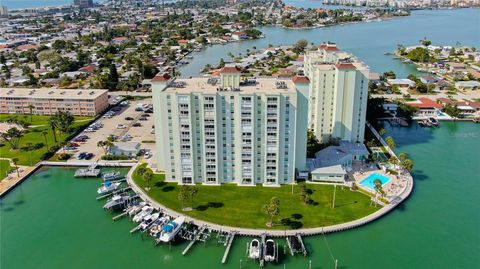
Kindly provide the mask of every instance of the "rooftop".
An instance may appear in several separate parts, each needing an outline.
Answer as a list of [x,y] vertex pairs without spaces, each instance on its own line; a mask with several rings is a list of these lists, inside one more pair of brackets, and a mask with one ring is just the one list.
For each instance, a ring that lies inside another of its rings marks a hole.
[[100,89],[90,89],[86,90],[76,89],[67,89],[45,88],[36,89],[24,88],[0,88],[0,98],[12,97],[23,98],[55,99],[94,99],[109,91]]
[[208,93],[213,94],[219,92],[236,92],[253,94],[254,93],[274,94],[283,93],[293,93],[296,89],[294,84],[291,79],[283,79],[272,77],[255,78],[257,79],[250,78],[242,80],[239,88],[222,87],[220,78],[212,77],[196,77],[192,78],[187,78],[177,79],[170,84],[165,91],[166,92],[188,93],[197,92]]

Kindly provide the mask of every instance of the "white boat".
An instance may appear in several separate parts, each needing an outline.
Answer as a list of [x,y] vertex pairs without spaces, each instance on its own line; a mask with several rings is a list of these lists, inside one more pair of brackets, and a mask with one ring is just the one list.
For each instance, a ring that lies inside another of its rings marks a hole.
[[120,182],[116,182],[112,183],[111,181],[107,181],[103,183],[101,187],[97,189],[97,193],[100,194],[106,194],[116,190],[120,185],[121,184]]
[[146,230],[149,226],[159,218],[160,214],[161,213],[153,213],[155,214],[148,215],[144,218],[142,223],[140,225],[140,229],[142,232]]
[[130,197],[129,195],[114,195],[111,199],[107,201],[107,203],[102,207],[105,209],[114,209],[116,208],[124,205],[126,201],[127,201],[131,198]]
[[137,214],[147,203],[143,201],[138,204],[136,204],[127,209],[127,213],[129,217],[131,217]]
[[180,216],[174,220],[169,222],[162,227],[162,231],[158,240],[158,241],[165,242],[170,242],[176,235],[180,230],[182,226],[185,221],[185,217],[184,216]]
[[259,259],[261,254],[261,248],[259,240],[255,239],[253,239],[250,243],[249,254],[249,258],[254,259]]
[[275,243],[272,239],[268,239],[265,243],[265,247],[264,254],[265,252],[264,260],[267,262],[271,262],[276,260],[276,247]]
[[163,216],[155,221],[151,226],[149,230],[149,234],[155,238],[161,233],[162,229],[162,227],[171,219],[167,216]]
[[120,172],[116,171],[115,172],[111,172],[103,174],[102,177],[103,181],[108,181],[115,180],[123,178],[123,176]]
[[139,213],[138,213],[133,217],[133,221],[138,223],[142,221],[144,217],[153,212],[154,208],[150,206],[144,206]]

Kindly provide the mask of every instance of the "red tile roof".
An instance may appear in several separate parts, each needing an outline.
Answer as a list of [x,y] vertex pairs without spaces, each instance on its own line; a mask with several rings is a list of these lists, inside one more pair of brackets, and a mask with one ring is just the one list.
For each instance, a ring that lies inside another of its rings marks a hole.
[[309,78],[305,76],[301,76],[295,75],[292,79],[293,82],[296,83],[303,83],[307,84],[310,83]]
[[239,68],[231,66],[227,66],[223,67],[220,71],[220,73],[241,73],[241,70]]
[[422,109],[423,108],[435,108],[440,109],[444,107],[440,104],[430,99],[425,97],[420,97],[422,98],[418,98],[418,101],[420,102],[411,102],[407,103],[408,105]]
[[340,63],[335,65],[337,69],[356,69],[356,68],[353,64],[349,63]]
[[162,82],[167,81],[172,77],[167,73],[162,73],[164,74],[159,74],[154,77],[151,81],[154,82]]
[[322,49],[328,51],[338,51],[338,49],[336,45],[337,44],[330,44],[324,43],[320,45],[320,49]]
[[89,73],[93,73],[96,68],[96,67],[92,65],[87,65],[89,66],[85,66],[79,69],[79,71],[87,72]]
[[37,46],[32,44],[28,44],[24,45],[21,45],[16,48],[21,51],[26,51],[32,49],[37,49]]

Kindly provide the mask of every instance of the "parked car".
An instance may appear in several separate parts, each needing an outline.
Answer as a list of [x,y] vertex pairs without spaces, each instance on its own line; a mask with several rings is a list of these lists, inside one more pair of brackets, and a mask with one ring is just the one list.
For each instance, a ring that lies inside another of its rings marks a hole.
[[127,106],[129,103],[130,102],[126,100],[124,101],[123,101],[119,104],[122,106]]
[[135,108],[135,111],[139,112],[143,112],[144,111],[143,108],[139,107]]
[[115,128],[120,129],[126,129],[126,126],[123,124],[117,124],[117,127]]
[[142,125],[142,124],[138,122],[131,125],[134,127],[141,127]]
[[140,117],[139,120],[142,121],[146,121],[149,119],[146,117]]
[[150,115],[148,114],[142,114],[141,117],[150,117]]
[[85,158],[87,154],[87,152],[82,152],[78,154],[77,157],[78,160],[82,160],[85,159]]
[[149,109],[151,108],[144,110],[144,113],[149,113],[149,114],[153,113],[153,109]]
[[135,119],[132,117],[125,117],[125,120],[131,121]]
[[92,153],[87,153],[85,156],[85,160],[89,160],[94,157],[94,154]]
[[147,159],[148,159],[153,156],[152,155],[150,152],[151,151],[146,151],[144,154],[144,158]]
[[122,108],[117,106],[113,108],[112,107],[112,111],[118,112],[121,111]]

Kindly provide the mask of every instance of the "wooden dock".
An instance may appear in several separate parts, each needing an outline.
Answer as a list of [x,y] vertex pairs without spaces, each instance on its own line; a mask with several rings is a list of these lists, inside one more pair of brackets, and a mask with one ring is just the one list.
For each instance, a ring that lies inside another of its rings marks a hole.
[[222,260],[222,264],[225,264],[227,260],[229,252],[233,243],[234,238],[236,234],[237,233],[232,231],[230,234],[230,235],[224,254]]

